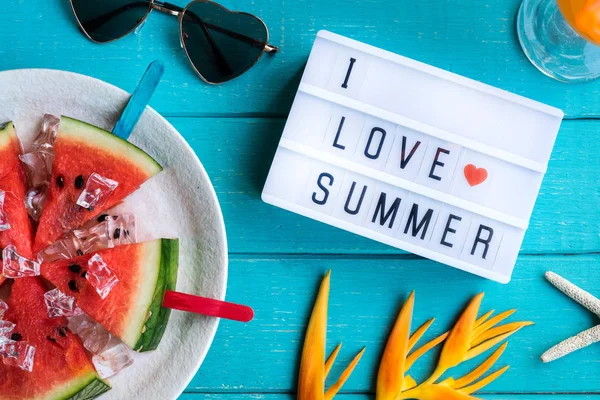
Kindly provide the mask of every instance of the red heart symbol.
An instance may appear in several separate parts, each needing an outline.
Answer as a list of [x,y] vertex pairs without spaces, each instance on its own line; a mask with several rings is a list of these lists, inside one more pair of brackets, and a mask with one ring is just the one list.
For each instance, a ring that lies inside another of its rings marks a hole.
[[473,187],[482,183],[486,180],[488,176],[488,171],[484,168],[478,168],[472,164],[467,164],[464,169],[464,175],[469,185]]

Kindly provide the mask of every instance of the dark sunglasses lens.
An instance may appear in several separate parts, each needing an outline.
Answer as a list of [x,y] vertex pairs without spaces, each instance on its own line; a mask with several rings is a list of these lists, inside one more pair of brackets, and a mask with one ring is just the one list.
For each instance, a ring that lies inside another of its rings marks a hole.
[[187,9],[182,19],[182,40],[191,63],[206,80],[212,83],[221,83],[232,79],[240,75],[250,68],[261,56],[267,41],[267,31],[265,25],[257,18],[252,15],[232,12],[212,2],[194,2]]
[[119,0],[72,0],[73,9],[75,14],[84,30],[93,40],[100,42],[106,42],[120,38],[124,36],[135,28],[144,18],[148,13],[151,7],[150,0],[145,1]]

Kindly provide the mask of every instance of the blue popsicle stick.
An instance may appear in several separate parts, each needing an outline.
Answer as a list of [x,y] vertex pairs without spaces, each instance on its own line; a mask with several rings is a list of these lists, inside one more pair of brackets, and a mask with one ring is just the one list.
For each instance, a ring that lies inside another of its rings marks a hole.
[[121,138],[127,140],[140,118],[155,90],[164,72],[164,66],[162,62],[158,61],[153,61],[149,66],[137,86],[115,126],[111,132]]

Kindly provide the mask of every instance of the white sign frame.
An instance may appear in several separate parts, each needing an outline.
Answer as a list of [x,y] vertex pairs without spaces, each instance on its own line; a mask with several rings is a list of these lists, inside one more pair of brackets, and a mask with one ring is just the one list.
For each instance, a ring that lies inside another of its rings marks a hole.
[[[360,235],[502,283],[509,282],[518,253],[563,116],[560,110],[490,86],[326,31],[319,31],[262,194],[265,202]],[[348,192],[344,210],[349,211],[355,188],[362,185],[362,192],[355,208],[360,218],[341,213],[336,206],[338,191]],[[395,192],[401,206],[396,205],[389,231],[381,228],[387,225],[385,199],[388,192]],[[419,211],[408,207],[412,204],[424,204],[431,210],[424,230],[415,230]],[[391,158],[402,136],[402,172],[389,169],[396,162]],[[338,142],[342,129],[354,147],[361,147],[369,160]],[[405,168],[414,152],[422,159],[409,174]],[[312,176],[320,168],[336,171],[337,182],[331,174]],[[413,151],[405,158],[407,138],[414,138]],[[464,242],[451,244],[444,239],[449,232]],[[375,198],[366,189],[379,193],[384,202],[375,206]],[[380,134],[379,144],[374,153],[371,144],[376,133]],[[467,163],[471,159],[488,166],[489,171]],[[466,224],[458,234],[450,224]],[[437,217],[443,214],[448,220],[444,228],[439,228],[446,221]],[[467,249],[468,240],[474,241],[471,252]],[[374,225],[379,211],[381,226]],[[445,163],[439,162],[440,150],[445,158]],[[362,205],[362,197],[369,198],[369,204]],[[429,163],[431,167],[428,177],[424,168]],[[367,224],[371,213],[373,225]],[[407,227],[402,237],[402,224]],[[393,229],[391,224],[400,221]],[[427,153],[436,149],[435,155]],[[312,202],[306,200],[312,194]]]

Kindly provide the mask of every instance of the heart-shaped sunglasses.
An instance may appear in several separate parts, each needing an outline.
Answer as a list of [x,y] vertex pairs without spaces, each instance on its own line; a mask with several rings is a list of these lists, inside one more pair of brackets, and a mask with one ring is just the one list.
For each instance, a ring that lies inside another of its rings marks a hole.
[[206,82],[212,84],[222,83],[235,78],[246,72],[260,59],[264,52],[274,53],[278,51],[278,47],[268,44],[268,29],[262,20],[252,14],[231,11],[212,1],[200,0],[193,1],[184,8],[171,4],[154,0],[70,0],[72,8],[80,27],[89,39],[97,43],[105,43],[120,39],[140,27],[153,9],[179,18],[181,44],[196,73]]

